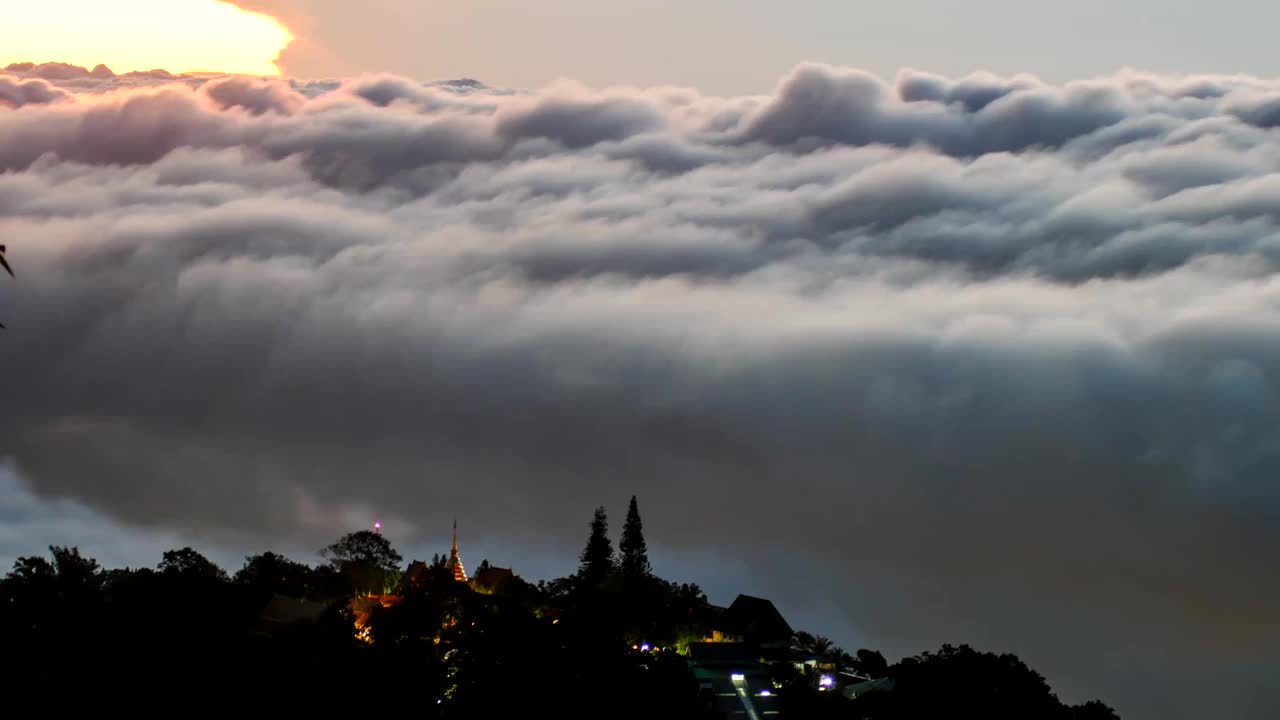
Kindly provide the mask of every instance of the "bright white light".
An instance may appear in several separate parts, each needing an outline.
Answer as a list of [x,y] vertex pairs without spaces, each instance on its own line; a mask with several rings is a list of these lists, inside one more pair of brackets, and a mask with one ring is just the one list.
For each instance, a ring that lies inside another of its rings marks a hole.
[[731,675],[731,680],[734,682],[742,682],[745,680],[745,676],[739,673],[735,673]]
[[824,675],[820,678],[819,685],[823,687],[828,687],[832,686],[834,682],[832,676],[828,675]]
[[271,16],[249,12],[222,0],[60,0],[56,2],[5,2],[0,30],[0,68],[11,62],[60,61],[90,67],[102,62],[117,72],[162,68],[174,72],[205,71],[278,76],[280,72],[274,61],[294,36]]
[[766,697],[771,696],[771,692],[766,689],[762,689],[758,694],[759,696]]
[[647,652],[650,650],[650,646],[648,643],[644,643],[640,645],[639,650],[642,652]]

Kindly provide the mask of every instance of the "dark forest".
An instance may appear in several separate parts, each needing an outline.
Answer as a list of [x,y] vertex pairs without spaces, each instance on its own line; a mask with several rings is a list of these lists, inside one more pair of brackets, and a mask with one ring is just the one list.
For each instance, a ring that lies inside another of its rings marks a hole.
[[[311,566],[268,552],[248,557],[232,575],[190,547],[165,552],[156,568],[104,569],[76,548],[49,547],[49,557],[21,557],[0,584],[0,642],[10,685],[42,693],[76,687],[80,693],[132,693],[144,687],[233,702],[285,702],[323,711],[349,707],[414,712],[417,717],[462,718],[515,717],[710,718],[751,716],[725,679],[751,684],[752,712],[764,717],[888,720],[964,717],[993,719],[1102,720],[1119,717],[1100,701],[1071,706],[1058,700],[1045,679],[1014,656],[949,645],[890,664],[874,649],[847,652],[820,635],[790,629],[778,614],[771,627],[753,620],[726,643],[727,609],[714,607],[697,585],[663,580],[650,567],[638,509],[633,500],[615,553],[604,508],[596,510],[576,574],[534,584],[485,560],[467,578],[455,551],[408,565],[386,537],[375,531],[352,532],[320,551],[322,562]],[[748,679],[698,659],[727,649],[749,659],[761,676]],[[749,598],[770,611],[771,602]]]

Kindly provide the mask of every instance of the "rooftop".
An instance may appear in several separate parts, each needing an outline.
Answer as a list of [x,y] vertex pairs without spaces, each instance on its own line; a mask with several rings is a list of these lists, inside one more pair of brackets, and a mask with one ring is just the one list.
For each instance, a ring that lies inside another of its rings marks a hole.
[[770,600],[747,595],[739,595],[735,600],[720,616],[718,622],[718,629],[760,641],[789,641],[795,632]]

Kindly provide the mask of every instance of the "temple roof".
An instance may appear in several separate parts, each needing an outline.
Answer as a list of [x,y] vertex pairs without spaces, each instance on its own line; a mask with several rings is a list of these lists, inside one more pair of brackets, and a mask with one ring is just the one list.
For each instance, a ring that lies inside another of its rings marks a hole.
[[482,567],[474,574],[474,579],[479,585],[487,587],[495,587],[501,583],[514,577],[513,571],[509,568],[501,568],[492,566]]
[[794,633],[792,629],[773,603],[766,599],[740,594],[735,600],[720,616],[717,623],[717,629],[735,634],[752,637],[764,641],[773,640],[778,641],[789,640]]
[[465,570],[460,559],[457,542],[457,523],[455,518],[453,530],[453,539],[450,556],[447,566],[451,569],[455,580],[461,582],[466,582],[468,578]]

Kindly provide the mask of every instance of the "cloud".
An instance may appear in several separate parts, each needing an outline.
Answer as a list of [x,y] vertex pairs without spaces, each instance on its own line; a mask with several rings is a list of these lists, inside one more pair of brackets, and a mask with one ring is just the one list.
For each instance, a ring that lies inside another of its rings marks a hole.
[[[6,462],[0,469],[0,555],[6,571],[19,554],[45,554],[49,545],[76,546],[92,551],[91,555],[106,567],[139,567],[139,556],[150,559],[142,565],[155,565],[165,550],[183,546],[175,533],[159,530],[123,530],[116,524],[87,508],[72,501],[46,502],[32,496]],[[10,552],[11,548],[23,548],[21,553]]]
[[213,80],[200,86],[200,92],[214,101],[220,109],[241,108],[255,115],[273,112],[283,115],[289,115],[301,109],[305,102],[304,96],[292,88],[281,83],[263,79],[241,76],[232,76]]
[[1280,590],[1266,549],[1280,541],[1279,449],[1278,143],[1262,109],[1280,85],[1255,78],[1123,75],[1062,86],[987,75],[953,80],[904,71],[894,87],[864,72],[809,64],[795,69],[771,95],[721,99],[683,88],[589,88],[561,83],[533,93],[495,90],[473,81],[429,84],[380,76],[323,84],[187,77],[149,87],[79,86],[69,96],[0,113],[0,225],[20,280],[0,285],[7,383],[0,438],[34,494],[77,501],[128,526],[195,533],[224,543],[316,546],[372,512],[420,542],[456,512],[505,543],[575,550],[591,508],[639,493],[651,544],[669,555],[719,553],[755,573],[738,586],[772,596],[798,617],[825,618],[857,642],[899,654],[957,641],[1019,653],[1073,700],[1099,695],[1131,717],[1270,716],[1280,704],[1262,670],[1273,666]]
[[65,92],[42,80],[30,80],[20,81],[12,77],[0,76],[0,104],[12,108],[16,108],[33,103],[49,103],[64,99],[68,96]]

